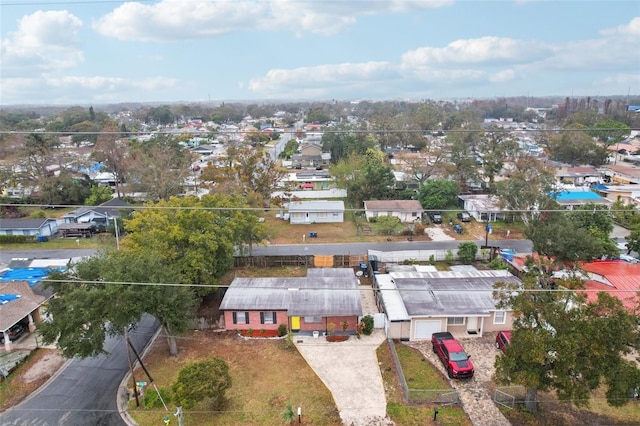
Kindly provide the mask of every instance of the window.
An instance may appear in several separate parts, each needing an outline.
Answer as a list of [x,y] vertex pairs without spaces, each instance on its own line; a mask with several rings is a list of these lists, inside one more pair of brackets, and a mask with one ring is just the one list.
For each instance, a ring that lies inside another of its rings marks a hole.
[[305,323],[321,323],[322,321],[322,317],[309,316],[305,316],[304,319]]
[[447,320],[447,325],[464,325],[465,321],[465,318],[463,317],[448,317]]
[[412,212],[412,217],[417,217],[418,215],[418,213],[416,212]]
[[291,217],[294,218],[301,219],[299,218],[304,218],[304,213],[300,212],[293,212],[292,214],[291,212]]
[[504,311],[495,311],[494,314],[494,319],[493,323],[496,324],[505,324],[506,320],[506,312]]
[[275,324],[277,321],[276,316],[276,312],[261,312],[260,315],[260,323],[263,324]]
[[247,312],[233,312],[232,315],[234,324],[249,324],[249,313]]
[[317,212],[317,217],[320,218],[326,218],[327,216],[327,212]]

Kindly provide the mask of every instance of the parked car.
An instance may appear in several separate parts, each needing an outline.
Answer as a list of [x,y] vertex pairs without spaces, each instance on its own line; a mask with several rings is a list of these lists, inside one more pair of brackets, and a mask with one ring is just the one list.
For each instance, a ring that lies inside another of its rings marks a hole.
[[437,212],[432,212],[428,214],[430,215],[429,216],[433,224],[441,224],[442,222],[442,217],[441,213]]
[[465,222],[469,222],[471,221],[471,217],[468,212],[459,212],[458,214],[457,212],[457,217],[460,221]]
[[505,352],[510,343],[511,335],[511,331],[499,331],[496,336],[495,344],[496,348],[502,350],[500,351]]
[[470,359],[459,342],[448,332],[432,333],[432,350],[437,354],[444,366],[450,378],[471,378],[474,374],[474,367]]
[[[26,333],[27,329],[23,324],[18,323],[13,326],[8,330],[9,338],[10,341],[14,341],[16,340],[24,334]],[[4,333],[0,333],[0,344],[4,343]]]

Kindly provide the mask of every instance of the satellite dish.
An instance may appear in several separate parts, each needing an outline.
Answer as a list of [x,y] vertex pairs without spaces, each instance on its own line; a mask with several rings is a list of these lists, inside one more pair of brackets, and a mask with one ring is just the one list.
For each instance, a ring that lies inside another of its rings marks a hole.
[[356,274],[357,277],[361,277],[363,275],[363,271],[357,271]]

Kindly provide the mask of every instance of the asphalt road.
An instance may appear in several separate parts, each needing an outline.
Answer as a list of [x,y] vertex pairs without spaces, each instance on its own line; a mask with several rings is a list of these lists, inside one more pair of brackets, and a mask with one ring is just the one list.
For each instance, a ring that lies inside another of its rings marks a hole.
[[[303,244],[253,246],[253,255],[257,256],[278,255],[363,255],[369,250],[387,251],[408,250],[428,250],[455,249],[463,240],[453,241],[434,241],[420,242],[416,241],[372,243],[323,243],[315,241],[311,243]],[[0,250],[0,265],[7,265],[12,258],[62,259],[94,255],[98,250],[84,249],[66,249],[62,250]],[[532,243],[528,240],[488,240],[489,245],[495,245],[505,249],[512,249],[520,253],[530,253],[532,249]],[[485,240],[473,240],[479,247],[485,244]]]
[[[253,246],[253,252],[254,256],[277,255],[299,255],[303,254],[314,255],[350,255],[364,255],[369,250],[387,251],[408,250],[428,250],[455,249],[463,240],[453,241],[431,241],[421,242],[417,241],[370,243],[327,243],[315,242],[304,244]],[[0,250],[0,264],[8,264],[11,259],[16,258],[61,259],[94,255],[98,250],[86,249],[66,249],[62,250]],[[532,249],[532,243],[528,240],[488,240],[489,245],[495,245],[505,249],[513,249],[517,252],[530,253]],[[485,244],[485,240],[473,240],[479,247]]]
[[[66,426],[90,425],[95,426],[115,426],[126,425],[119,414],[116,399],[118,388],[129,367],[127,355],[123,338],[110,338],[106,340],[104,348],[110,354],[97,357],[72,360],[40,389],[25,401],[0,415],[0,425],[51,426],[57,425]],[[140,354],[157,329],[158,323],[152,316],[145,316],[129,336]]]
[[[306,244],[278,245],[262,246],[253,246],[253,256],[278,255],[300,255],[304,254],[313,255],[364,255],[369,250],[385,251],[386,252],[404,250],[437,250],[456,249],[460,243],[465,241],[458,240],[454,241],[435,241],[421,242],[417,241],[372,243],[355,243],[343,244],[319,243],[315,242]],[[532,243],[528,240],[493,240],[489,239],[488,244],[498,246],[504,249],[513,249],[517,252],[523,252],[530,253],[532,249]],[[479,247],[485,244],[485,239],[481,240],[473,240]]]

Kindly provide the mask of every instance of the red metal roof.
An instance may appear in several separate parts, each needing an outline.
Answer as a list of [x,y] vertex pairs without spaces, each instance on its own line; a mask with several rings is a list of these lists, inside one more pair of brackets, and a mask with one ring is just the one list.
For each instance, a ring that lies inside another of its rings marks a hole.
[[[587,280],[584,287],[588,290],[598,290],[610,292],[610,295],[615,297],[621,300],[626,308],[633,310],[636,306],[634,298],[638,291],[640,293],[640,264],[633,264],[620,260],[607,260],[605,261],[597,261],[586,264],[581,267],[584,271],[603,276],[611,285],[598,280]],[[588,302],[597,299],[597,292],[592,291],[587,293]]]

